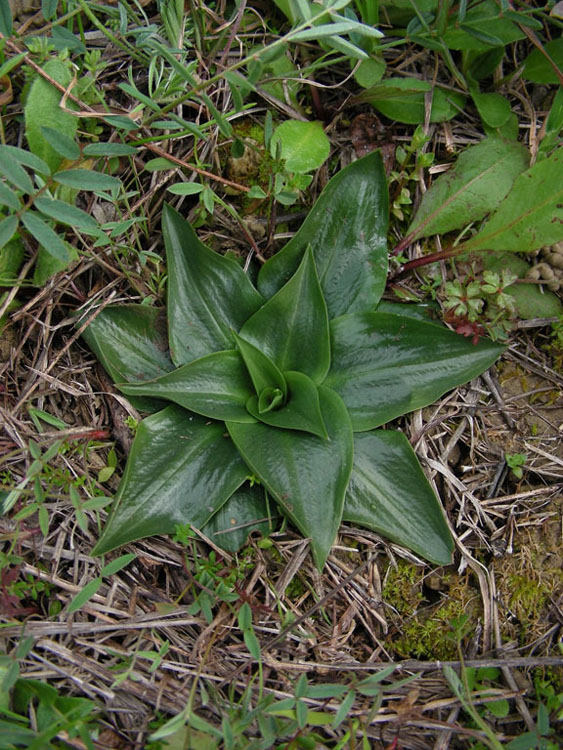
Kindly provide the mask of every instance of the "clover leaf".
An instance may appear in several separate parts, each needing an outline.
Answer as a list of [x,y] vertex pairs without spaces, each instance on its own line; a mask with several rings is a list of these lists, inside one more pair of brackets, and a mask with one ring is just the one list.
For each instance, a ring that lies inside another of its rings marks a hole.
[[141,305],[106,306],[82,335],[119,388],[140,409],[155,412],[140,423],[108,522],[93,552],[100,555],[128,542],[174,530],[177,524],[196,526],[221,547],[235,551],[255,527],[267,534],[275,505],[311,542],[314,561],[322,569],[342,520],[368,527],[438,564],[449,564],[454,544],[441,507],[403,433],[379,428],[391,419],[428,404],[489,368],[503,348],[483,338],[476,345],[404,305],[378,304],[386,284],[388,196],[381,156],[374,152],[343,169],[328,184],[299,230],[285,247],[262,266],[255,288],[239,264],[203,246],[188,222],[167,205],[162,218],[168,268],[167,335],[159,324],[159,312]]

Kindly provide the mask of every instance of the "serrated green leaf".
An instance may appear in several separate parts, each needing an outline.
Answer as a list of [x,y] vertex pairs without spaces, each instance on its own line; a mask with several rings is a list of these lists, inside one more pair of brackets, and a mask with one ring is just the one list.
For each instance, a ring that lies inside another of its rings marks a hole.
[[330,318],[349,312],[374,308],[385,288],[388,261],[387,248],[388,199],[386,178],[380,153],[376,152],[357,160],[334,176],[327,185],[300,228],[284,249],[265,263],[258,276],[258,288],[267,299],[277,292],[295,273],[308,245],[311,246],[323,293]]
[[97,234],[99,230],[99,225],[95,218],[84,211],[72,205],[60,200],[48,198],[49,197],[41,196],[34,200],[34,205],[40,212],[53,219],[66,225],[75,227],[89,233]]
[[[312,538],[311,545],[316,565],[321,569],[333,543],[342,517],[343,503],[352,465],[353,451],[353,438],[347,412],[340,398],[322,385],[319,390],[322,416],[329,436],[328,441],[312,435],[275,428],[260,422],[253,424],[240,424],[228,422],[227,427],[239,451],[248,465],[304,535]],[[272,458],[277,456],[284,456],[283,462]]]
[[33,184],[30,177],[18,162],[6,148],[0,146],[0,173],[10,182],[25,193],[29,193],[33,192]]
[[270,510],[266,501],[264,488],[259,485],[250,486],[247,482],[233,494],[201,530],[215,545],[232,553],[237,552],[246,542],[250,534],[254,532],[267,536],[273,529],[270,519]]
[[245,480],[248,470],[231,441],[224,436],[224,426],[216,422],[211,422],[176,406],[171,406],[145,419],[138,427],[122,480],[117,492],[111,517],[92,553],[96,555],[105,553],[126,543],[157,534],[173,533],[176,525],[190,524],[199,528],[203,527]]
[[118,384],[119,389],[127,395],[146,396],[168,400],[204,416],[216,419],[249,422],[254,421],[246,409],[246,403],[253,393],[252,384],[239,353],[233,350],[212,353],[193,361],[153,380],[136,383]]
[[40,217],[37,212],[27,211],[22,214],[21,221],[24,226],[34,237],[46,252],[58,261],[65,264],[70,262],[71,256],[67,246],[57,233]]
[[306,122],[291,120],[283,123],[274,130],[270,144],[270,151],[273,157],[276,157],[279,147],[281,159],[285,160],[286,169],[291,172],[302,174],[319,168],[329,156],[330,150],[330,142],[320,122]]
[[441,234],[466,226],[469,222],[479,220],[496,208],[508,193],[517,176],[527,168],[529,161],[528,152],[522,144],[490,137],[468,148],[461,153],[452,169],[440,176],[424,195],[407,234],[410,241],[434,234]]
[[347,407],[355,431],[371,430],[401,415],[430,404],[449,390],[470,380],[488,368],[503,351],[503,347],[484,338],[475,346],[467,339],[445,328],[399,315],[375,312],[343,316],[331,322],[332,344],[332,365],[324,384],[339,393]]
[[263,304],[263,298],[254,288],[243,270],[235,261],[215,253],[200,242],[190,224],[170,207],[164,206],[162,224],[168,264],[168,319],[170,348],[173,361],[179,366],[210,353],[233,348],[232,330],[238,332],[243,324]]
[[[42,126],[51,127],[71,139],[75,137],[79,118],[60,108],[61,92],[40,75],[33,80],[24,109],[26,128],[26,136],[31,152],[42,159],[48,166],[51,171],[55,171],[61,163],[62,157],[56,153],[43,135],[41,130]],[[58,59],[52,59],[43,65],[43,71],[51,78],[66,88],[70,84],[72,76],[70,61],[64,62]],[[73,104],[68,102],[67,107],[74,108]]]
[[317,383],[322,383],[330,364],[330,351],[328,318],[327,311],[311,250],[308,248],[299,267],[290,280],[244,324],[241,330],[241,336],[269,356],[281,370],[301,371]]
[[485,250],[523,252],[528,252],[561,241],[563,234],[563,181],[559,178],[563,171],[563,148],[560,148],[548,157],[538,162],[517,177],[509,193],[496,211],[479,232],[461,246],[464,252],[472,252]]
[[[141,305],[116,305],[105,307],[82,333],[82,337],[114,382],[145,380],[159,377],[173,369],[173,365],[169,356],[165,320],[161,310]],[[147,411],[155,411],[155,399],[130,399],[137,408]],[[81,325],[84,321],[81,317],[77,322],[77,326]]]
[[58,155],[68,160],[73,161],[77,160],[80,156],[80,148],[73,139],[57,129],[47,126],[41,126],[41,133],[44,138]]
[[258,396],[252,396],[247,403],[247,411],[261,422],[284,429],[298,430],[309,432],[322,438],[328,438],[320,407],[318,390],[314,382],[301,372],[284,372],[288,390],[287,402],[281,408],[264,411],[260,409]]
[[354,435],[354,463],[345,501],[343,521],[369,528],[439,565],[450,565],[454,545],[443,511],[405,435],[399,432],[388,430],[377,430]]
[[10,216],[0,221],[0,248],[3,248],[12,238],[16,231],[18,227],[18,220],[17,216]]
[[53,179],[59,183],[79,190],[92,191],[102,191],[111,190],[121,187],[121,181],[117,178],[96,171],[83,169],[70,169],[57,172],[53,175]]

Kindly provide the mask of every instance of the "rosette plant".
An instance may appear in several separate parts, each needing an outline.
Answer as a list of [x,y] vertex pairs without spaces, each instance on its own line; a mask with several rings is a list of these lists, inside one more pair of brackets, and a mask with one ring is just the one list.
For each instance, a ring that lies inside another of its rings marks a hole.
[[174,531],[177,524],[192,524],[224,549],[236,550],[253,528],[267,529],[273,515],[288,518],[310,541],[316,566],[322,568],[342,520],[370,528],[438,564],[450,563],[453,543],[443,511],[406,437],[401,432],[380,428],[392,419],[430,403],[450,389],[475,377],[494,362],[502,348],[487,339],[474,344],[428,318],[417,307],[380,301],[386,282],[388,257],[386,245],[388,206],[386,181],[380,155],[375,152],[351,164],[331,179],[294,237],[258,271],[256,287],[240,264],[205,247],[187,221],[165,205],[162,224],[167,256],[167,334],[157,309],[140,305],[106,306],[86,330],[84,337],[118,387],[137,408],[154,412],[139,424],[109,520],[93,552],[98,555],[140,538]]

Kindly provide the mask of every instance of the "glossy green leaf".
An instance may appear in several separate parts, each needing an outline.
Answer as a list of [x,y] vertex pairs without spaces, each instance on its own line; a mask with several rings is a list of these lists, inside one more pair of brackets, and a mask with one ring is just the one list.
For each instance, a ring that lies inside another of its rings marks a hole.
[[248,424],[227,423],[228,430],[245,461],[303,534],[310,537],[313,554],[317,567],[322,568],[336,536],[342,515],[344,499],[353,461],[353,437],[347,412],[340,398],[330,390],[321,385],[319,393],[322,414],[329,437],[328,441],[312,435],[276,428],[262,423]]
[[287,393],[287,385],[284,377],[281,371],[273,361],[266,355],[252,344],[239,336],[235,333],[233,333],[234,340],[247,369],[253,384],[256,394],[259,395],[266,389],[278,389],[281,391],[283,400],[285,400]]
[[202,528],[245,480],[248,470],[225,431],[221,423],[211,422],[176,406],[170,406],[147,418],[139,425],[127,463],[112,508],[112,514],[92,554],[103,554],[126,543],[157,534],[173,533],[176,525],[190,524]]
[[164,206],[162,223],[168,263],[168,318],[170,345],[173,362],[179,366],[210,353],[233,348],[232,330],[238,332],[243,324],[263,303],[263,298],[254,288],[241,267],[234,261],[214,252],[201,243],[188,222],[169,206]]
[[178,368],[156,379],[137,383],[117,384],[121,391],[127,395],[146,396],[168,400],[206,417],[216,419],[249,422],[254,421],[246,409],[246,403],[253,393],[252,384],[239,353],[234,350],[226,350],[208,355]]
[[279,156],[285,161],[285,165],[288,171],[300,174],[308,172],[319,168],[329,156],[330,150],[330,142],[324,131],[322,123],[318,122],[306,122],[294,120],[289,120],[284,122],[275,129],[270,142],[270,150],[273,157],[277,156],[279,147]]
[[92,191],[102,191],[111,190],[121,187],[121,182],[119,179],[103,173],[85,169],[70,169],[57,172],[53,175],[53,179],[59,183],[79,190]]
[[[116,305],[105,307],[83,332],[82,337],[101,363],[114,382],[146,380],[158,377],[172,370],[173,366],[168,353],[165,319],[161,310],[140,305]],[[155,407],[154,399],[130,399],[136,407],[142,410],[153,411]],[[77,327],[84,322],[82,318],[77,321]]]
[[544,55],[541,49],[536,48],[529,54],[525,61],[522,77],[526,80],[543,84],[560,84],[560,80],[552,63],[553,62],[560,71],[563,70],[563,38],[559,37],[543,45]]
[[438,178],[424,195],[407,234],[409,243],[421,237],[447,232],[466,226],[469,222],[479,220],[496,208],[508,193],[516,177],[527,168],[529,161],[528,152],[522,144],[490,137],[463,151],[452,168]]
[[450,565],[453,548],[453,542],[442,508],[423,471],[405,435],[397,431],[385,430],[377,430],[354,435],[354,463],[345,501],[343,521],[370,528],[396,543],[408,548],[430,561],[440,565]]
[[379,152],[373,152],[349,165],[330,180],[296,234],[283,249],[264,264],[258,276],[258,288],[267,299],[277,292],[295,273],[308,245],[311,246],[330,318],[349,312],[372,309],[379,300],[385,287],[388,263],[387,252],[388,198],[385,173]]
[[297,370],[307,375],[317,383],[321,383],[326,375],[330,364],[330,340],[327,310],[316,270],[312,252],[308,248],[299,267],[291,279],[244,324],[241,330],[241,336],[268,355],[282,371]]
[[34,205],[40,212],[53,219],[67,225],[75,227],[87,233],[98,233],[99,225],[95,218],[84,211],[63,201],[42,196],[34,199]]
[[364,313],[339,317],[331,323],[332,339],[332,366],[325,383],[341,396],[348,409],[355,432],[370,430],[410,411],[430,404],[449,390],[470,380],[492,365],[504,348],[484,338],[475,347],[470,341],[446,328],[412,319],[406,316],[386,313]]
[[392,77],[384,80],[362,93],[361,99],[368,102],[379,111],[391,120],[411,124],[419,124],[425,121],[425,97],[428,92],[432,92],[432,100],[430,122],[442,122],[453,118],[464,108],[465,97],[453,91],[444,90],[437,86],[433,88],[431,84],[420,79]]
[[[60,103],[62,96],[61,92],[41,76],[36,76],[31,85],[24,109],[27,141],[31,152],[42,159],[48,166],[51,171],[56,171],[62,160],[61,155],[56,152],[45,138],[41,130],[43,126],[53,128],[69,138],[74,138],[78,125],[78,117],[61,108]],[[70,84],[72,76],[70,59],[64,62],[58,59],[51,59],[42,66],[45,73],[52,79],[66,88]],[[66,106],[71,109],[75,106],[70,102]]]
[[560,176],[563,172],[563,147],[548,156],[517,177],[510,191],[497,210],[476,235],[462,245],[465,252],[472,252],[486,250],[524,252],[530,252],[536,249],[553,244],[561,240],[563,223],[563,181]]
[[25,227],[39,243],[46,252],[58,261],[65,264],[70,262],[71,256],[68,248],[63,239],[42,219],[38,213],[31,211],[27,211],[22,214],[21,221]]
[[309,377],[299,372],[284,372],[288,388],[288,398],[286,403],[283,407],[266,411],[261,410],[258,396],[252,396],[247,403],[248,412],[257,419],[269,425],[287,429],[298,430],[309,432],[322,438],[328,438],[321,411],[317,386]]
[[233,553],[237,552],[246,542],[250,534],[257,532],[266,537],[274,529],[271,517],[271,510],[266,500],[264,488],[257,484],[250,486],[247,482],[233,494],[201,530],[212,542],[221,548]]

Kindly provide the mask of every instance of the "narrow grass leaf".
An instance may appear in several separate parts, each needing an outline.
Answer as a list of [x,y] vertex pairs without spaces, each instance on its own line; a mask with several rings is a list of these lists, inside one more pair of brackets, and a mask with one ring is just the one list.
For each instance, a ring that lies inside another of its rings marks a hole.
[[10,241],[17,229],[18,225],[18,220],[17,216],[9,216],[0,222],[0,248],[2,248]]
[[12,36],[13,26],[12,14],[11,7],[10,3],[4,1],[0,3],[0,31],[5,38],[8,38]]
[[136,558],[136,554],[132,553],[128,553],[121,556],[112,561],[103,567],[101,571],[101,576],[104,577],[110,576],[116,573],[125,567]]
[[65,243],[55,231],[35,212],[26,211],[22,216],[21,220],[25,227],[30,232],[49,255],[64,263],[70,262],[71,256]]
[[333,720],[331,725],[333,729],[337,728],[344,720],[348,715],[354,703],[356,695],[354,690],[350,690],[340,705]]
[[13,156],[9,152],[5,147],[0,147],[0,173],[10,182],[25,193],[30,193],[34,190],[32,180],[27,173]]
[[42,213],[51,218],[66,225],[74,227],[97,234],[99,229],[99,225],[95,218],[91,216],[84,211],[72,205],[60,200],[48,198],[43,196],[35,199],[34,204],[37,209]]
[[103,582],[101,577],[97,577],[86,584],[82,590],[73,598],[69,605],[67,612],[70,614],[78,610],[92,598],[96,594]]
[[88,156],[107,157],[129,156],[138,153],[138,148],[122,143],[112,143],[100,142],[86,145],[83,150],[84,155]]
[[120,188],[122,184],[120,180],[111,176],[91,170],[79,169],[72,169],[57,172],[53,175],[53,179],[59,183],[80,190],[90,191],[107,190],[112,190],[116,188]]
[[[10,58],[3,63],[0,67],[0,79],[7,75],[25,59],[28,53],[24,52]],[[2,2],[2,6],[4,5]]]
[[48,126],[41,126],[41,132],[46,141],[50,144],[54,151],[62,157],[70,161],[76,161],[80,156],[80,149],[74,139],[68,136],[64,132]]
[[232,137],[232,126],[218,110],[208,95],[204,94],[198,94],[202,99],[209,110],[217,125],[222,135],[227,138]]

